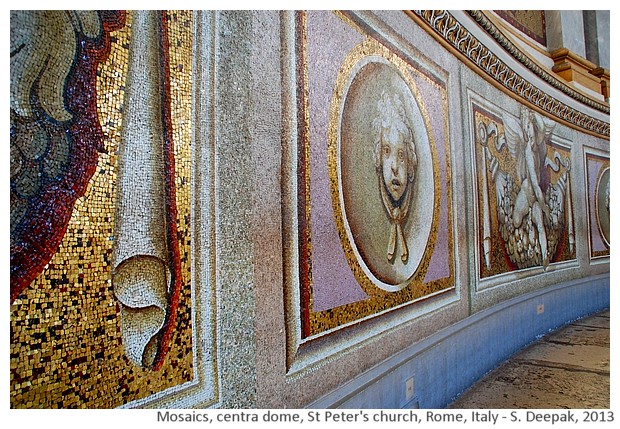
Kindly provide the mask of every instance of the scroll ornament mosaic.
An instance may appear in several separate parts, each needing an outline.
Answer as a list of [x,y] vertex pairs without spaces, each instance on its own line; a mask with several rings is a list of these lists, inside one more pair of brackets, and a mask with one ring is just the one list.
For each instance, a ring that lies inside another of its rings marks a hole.
[[[98,65],[106,59],[110,49],[110,32],[124,25],[125,13],[60,11],[17,11],[11,13],[11,303],[39,275],[55,253],[64,235],[77,199],[83,195],[96,168],[103,137],[97,114],[96,78]],[[170,346],[182,280],[177,225],[174,154],[171,119],[168,38],[165,12],[140,11],[133,13],[123,113],[122,142],[119,148],[112,270],[112,283],[120,308],[120,328],[125,352],[130,361],[147,368],[160,369]]]
[[[557,258],[564,236],[568,237],[569,254],[574,254],[575,244],[570,183],[570,156],[556,150],[549,154],[551,138],[556,123],[529,109],[522,106],[519,121],[506,114],[500,121],[476,114],[476,139],[480,146],[481,178],[481,195],[480,210],[482,226],[482,258],[486,269],[490,269],[493,263],[492,258],[493,234],[491,218],[491,195],[495,190],[493,203],[503,249],[511,264],[518,269],[541,266],[545,269]],[[553,179],[549,172],[555,173]]]
[[134,363],[157,368],[161,366],[163,356],[166,352],[180,286],[179,253],[176,230],[176,215],[174,179],[170,173],[174,171],[174,157],[170,132],[170,119],[166,114],[169,103],[165,96],[169,78],[162,64],[166,65],[165,15],[155,11],[139,11],[134,14],[128,66],[122,134],[122,144],[119,151],[119,164],[116,209],[115,242],[112,277],[115,294],[121,305],[121,331],[127,355]]

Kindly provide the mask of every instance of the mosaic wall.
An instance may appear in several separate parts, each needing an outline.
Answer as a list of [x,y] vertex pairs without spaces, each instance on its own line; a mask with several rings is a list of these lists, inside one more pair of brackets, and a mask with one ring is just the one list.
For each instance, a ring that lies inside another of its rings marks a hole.
[[555,122],[523,106],[519,118],[497,109],[492,111],[472,103],[477,186],[479,274],[480,279],[512,271],[541,266],[545,270],[552,264],[576,258],[575,237],[571,183],[571,154],[569,145],[562,145],[554,135]]
[[591,258],[609,257],[610,253],[610,159],[608,154],[585,148],[585,161],[586,165],[588,213],[589,246]]
[[546,46],[546,33],[545,12],[538,10],[496,10],[495,12],[508,23],[534,40],[543,45]]
[[[478,310],[523,292],[582,274],[576,255],[573,198],[581,196],[581,185],[573,191],[575,146],[563,136],[585,131],[602,139],[609,138],[608,106],[579,94],[558,80],[551,84],[564,94],[604,114],[592,117],[556,99],[513,70],[513,64],[483,44],[447,11],[371,12],[269,12],[165,11],[120,12],[12,11],[11,16],[11,242],[10,399],[12,408],[65,408],[254,406],[262,403],[303,406],[385,358]],[[585,148],[586,193],[591,259],[609,258],[609,153]],[[283,189],[269,189],[260,209],[274,214],[265,234],[282,243],[283,255],[261,254],[252,230],[266,226],[254,217],[261,188],[255,177],[258,151],[268,148],[262,177],[273,172]],[[489,81],[515,95],[503,109],[475,94],[496,94],[488,82],[477,81],[454,54],[463,54]],[[479,298],[467,288],[504,282],[506,273],[512,280],[497,296]],[[546,82],[550,76],[494,36],[506,51]],[[493,21],[471,10],[470,17],[493,36]],[[420,28],[390,27],[392,21],[410,16]],[[535,29],[537,14],[508,18]],[[252,177],[239,206],[237,180]],[[455,262],[456,245],[466,254],[470,245],[476,256]],[[264,52],[280,44],[280,52],[269,50],[273,63],[262,63]],[[448,51],[434,52],[434,38],[441,38]],[[276,100],[265,113],[253,102]],[[468,109],[458,104],[466,91],[471,97]],[[471,137],[461,141],[460,130],[472,129]],[[519,112],[504,109],[523,103]]]
[[190,269],[190,235],[192,12],[141,13],[119,12],[12,11],[11,16],[11,298],[10,395],[12,408],[114,408],[194,379],[191,322]]
[[447,100],[445,83],[407,58],[392,50],[362,25],[357,25],[344,14],[309,12],[297,14],[298,101],[299,105],[298,182],[302,338],[310,337],[453,288],[454,276]]

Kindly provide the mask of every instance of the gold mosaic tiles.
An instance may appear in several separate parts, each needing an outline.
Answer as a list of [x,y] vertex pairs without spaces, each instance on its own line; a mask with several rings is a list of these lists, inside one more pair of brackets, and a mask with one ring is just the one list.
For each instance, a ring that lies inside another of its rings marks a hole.
[[97,109],[104,136],[104,150],[100,153],[97,168],[83,197],[77,200],[67,231],[56,253],[40,275],[11,305],[10,398],[12,408],[112,408],[149,396],[193,379],[190,286],[191,131],[192,13],[171,11],[168,15],[168,26],[173,138],[175,149],[177,222],[181,261],[182,283],[175,328],[170,343],[170,349],[160,370],[144,369],[130,362],[125,355],[119,329],[119,307],[112,290],[110,267],[114,233],[114,217],[117,155],[120,142],[124,91],[132,13],[127,11],[126,27],[111,34],[111,53],[97,72]]
[[545,12],[540,10],[497,10],[496,13],[514,27],[530,37],[542,45],[546,45],[546,35]]

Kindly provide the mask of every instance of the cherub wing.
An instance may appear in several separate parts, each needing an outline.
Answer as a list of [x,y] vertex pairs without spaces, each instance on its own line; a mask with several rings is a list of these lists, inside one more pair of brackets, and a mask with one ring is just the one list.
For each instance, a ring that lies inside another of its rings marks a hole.
[[11,80],[10,97],[10,182],[11,302],[32,282],[55,253],[67,227],[75,202],[83,193],[96,168],[98,153],[103,137],[96,110],[96,68],[109,52],[109,31],[124,24],[124,15],[109,12],[83,11],[11,11],[10,74]]
[[517,173],[521,179],[525,176],[525,159],[524,161],[525,141],[520,122],[508,115],[504,115],[503,118],[504,132],[505,142],[511,154],[517,161]]
[[97,38],[103,33],[101,19],[96,11],[60,11],[56,10],[34,11],[23,11],[11,11],[10,73],[11,83],[11,110],[21,117],[32,117],[36,114],[32,110],[31,95],[36,98],[45,114],[54,120],[59,122],[71,120],[72,116],[66,107],[64,97],[65,84],[73,66],[78,47],[78,37]]
[[536,133],[536,144],[534,149],[537,153],[537,155],[540,165],[538,166],[541,170],[547,163],[547,143],[550,142],[551,136],[556,124],[555,122],[535,112],[533,114],[533,121],[535,125]]
[[512,117],[507,115],[503,116],[504,133],[506,144],[512,156],[520,156],[519,154],[523,152],[525,143],[520,123]]
[[535,112],[534,111],[534,116],[537,126],[540,135],[543,141],[547,141],[550,137],[556,125],[556,122]]

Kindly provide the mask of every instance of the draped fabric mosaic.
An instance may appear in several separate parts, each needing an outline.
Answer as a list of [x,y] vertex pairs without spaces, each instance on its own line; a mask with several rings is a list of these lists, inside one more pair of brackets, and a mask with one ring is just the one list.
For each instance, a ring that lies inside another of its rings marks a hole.
[[12,408],[112,408],[193,380],[190,279],[191,88],[192,12],[11,11],[11,292],[10,399]]
[[480,277],[484,278],[516,270],[534,267],[546,269],[550,264],[576,259],[574,220],[571,185],[571,152],[568,143],[563,144],[554,136],[555,122],[523,106],[517,118],[499,109],[485,108],[473,103],[475,161],[477,174],[479,267]]
[[454,272],[451,201],[450,156],[446,86],[445,82],[420,66],[410,57],[394,49],[373,31],[344,14],[309,12],[297,14],[298,115],[299,131],[298,154],[298,184],[302,338],[308,338],[329,331],[454,288]]

